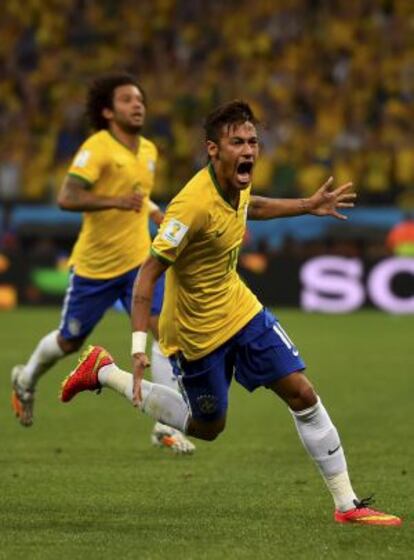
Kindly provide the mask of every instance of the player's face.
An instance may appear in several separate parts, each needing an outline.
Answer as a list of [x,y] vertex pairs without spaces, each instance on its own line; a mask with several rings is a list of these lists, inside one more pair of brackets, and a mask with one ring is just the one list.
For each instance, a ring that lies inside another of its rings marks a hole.
[[225,185],[233,189],[242,190],[246,189],[252,181],[253,171],[259,152],[259,143],[256,128],[251,122],[247,121],[246,122],[223,127],[218,144],[210,141],[207,144],[208,153],[215,169],[219,181]]
[[125,132],[132,134],[139,133],[144,123],[146,111],[142,92],[135,86],[131,84],[119,86],[114,90],[113,99],[113,110],[104,109],[104,116],[108,119],[110,124],[115,124]]

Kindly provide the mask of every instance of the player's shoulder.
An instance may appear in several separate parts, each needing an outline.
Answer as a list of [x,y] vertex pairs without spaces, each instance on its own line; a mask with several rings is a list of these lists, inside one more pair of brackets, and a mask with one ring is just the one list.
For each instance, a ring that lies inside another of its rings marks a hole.
[[201,170],[191,179],[187,183],[174,197],[169,204],[167,210],[167,214],[182,216],[182,217],[189,216],[201,223],[208,218],[210,210],[210,200],[209,189],[204,170]]
[[96,163],[97,161],[101,161],[105,153],[108,152],[107,147],[106,131],[101,130],[90,135],[86,139],[80,146],[72,162],[72,167],[74,170],[88,167],[91,163],[92,159]]
[[184,186],[175,197],[173,200],[186,201],[194,206],[205,207],[209,200],[211,191],[209,176],[207,168],[203,168],[192,177]]
[[208,195],[212,191],[211,187],[212,185],[210,175],[207,167],[204,167],[195,174],[187,183],[184,187],[183,191],[194,194],[199,193],[203,195],[204,201]]
[[102,147],[107,145],[111,138],[107,130],[100,130],[88,136],[80,148],[89,148]]
[[74,160],[74,166],[84,167],[92,158],[96,161],[106,157],[112,152],[110,144],[111,140],[109,133],[105,130],[101,130],[89,135],[79,148]]

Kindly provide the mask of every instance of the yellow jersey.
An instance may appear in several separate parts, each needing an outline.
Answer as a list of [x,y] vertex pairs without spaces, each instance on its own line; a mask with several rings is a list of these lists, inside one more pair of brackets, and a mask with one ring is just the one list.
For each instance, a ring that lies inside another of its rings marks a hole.
[[105,196],[125,196],[139,190],[144,196],[143,208],[138,212],[113,209],[83,213],[83,224],[69,261],[78,275],[96,279],[106,279],[116,277],[141,264],[149,253],[151,242],[148,223],[149,217],[148,201],[154,182],[155,166],[157,158],[157,149],[153,143],[141,136],[136,154],[119,141],[106,130],[101,130],[87,139],[77,153],[69,170],[69,175],[81,179],[95,194]]
[[236,210],[225,199],[215,177],[213,167],[209,165],[194,176],[171,202],[158,233],[152,244],[151,253],[159,259],[171,265],[167,272],[163,307],[160,318],[160,346],[167,356],[181,350],[187,360],[198,359],[210,353],[228,340],[249,322],[263,308],[256,297],[241,280],[236,270],[238,254],[244,236],[250,192],[250,188],[240,192],[239,206]]

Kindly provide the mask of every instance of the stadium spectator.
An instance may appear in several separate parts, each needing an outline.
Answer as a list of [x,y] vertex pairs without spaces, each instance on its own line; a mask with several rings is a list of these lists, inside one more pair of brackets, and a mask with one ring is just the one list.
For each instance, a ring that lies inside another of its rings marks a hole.
[[[352,182],[332,189],[332,178],[307,199],[274,199],[249,195],[253,172],[259,149],[255,117],[246,102],[234,101],[220,107],[208,115],[205,126],[209,164],[195,175],[169,205],[162,225],[151,247],[151,256],[145,261],[134,287],[132,326],[133,377],[116,366],[107,351],[100,347],[92,347],[62,386],[61,400],[67,403],[80,391],[110,387],[151,416],[201,439],[214,440],[225,427],[228,403],[228,392],[233,377],[250,392],[262,386],[270,389],[288,405],[301,440],[318,467],[333,497],[336,522],[369,525],[401,525],[398,517],[370,509],[368,499],[358,500],[351,485],[344,453],[338,433],[320,399],[304,374],[305,365],[297,349],[276,318],[265,309],[236,273],[238,252],[242,242],[247,218],[260,220],[306,214],[346,218],[340,212],[342,208],[352,207],[355,195],[349,192]],[[157,280],[167,268],[166,295],[160,322],[160,339],[163,350],[170,358],[184,394],[143,380],[144,369],[150,364],[145,352],[152,296]]]
[[[96,131],[80,148],[64,181],[58,200],[61,207],[69,211],[80,211],[84,213],[83,225],[69,261],[73,267],[63,306],[60,327],[42,338],[26,364],[15,366],[12,372],[13,396],[13,409],[22,426],[30,426],[33,422],[33,411],[35,392],[40,377],[63,357],[78,350],[109,308],[119,299],[126,311],[130,312],[133,283],[140,266],[149,252],[150,240],[148,222],[149,216],[159,225],[163,219],[159,208],[149,199],[154,181],[157,152],[155,145],[141,134],[146,112],[146,99],[143,91],[134,78],[126,74],[111,74],[95,79],[88,92],[87,109],[92,126]],[[164,280],[160,278],[153,299],[151,322],[154,339],[152,347],[153,378],[156,382],[174,387],[176,383],[168,360],[158,347],[158,318],[162,304]],[[179,453],[191,453],[195,446],[179,432],[156,422],[151,437],[152,442],[159,446],[167,446]]]
[[[0,54],[5,70],[5,78],[1,84],[0,122],[1,144],[13,142],[15,154],[7,155],[3,149],[0,158],[6,165],[9,158],[25,169],[30,166],[30,175],[22,176],[22,189],[28,200],[49,199],[50,184],[60,185],[59,163],[54,156],[60,152],[67,99],[76,99],[85,77],[106,70],[125,68],[142,77],[152,103],[148,131],[157,142],[168,146],[168,160],[162,163],[167,180],[156,196],[168,201],[184,179],[201,166],[195,130],[199,130],[198,115],[223,99],[234,97],[240,92],[256,106],[262,108],[261,120],[270,124],[265,137],[270,156],[262,164],[264,174],[274,177],[267,187],[270,194],[289,178],[278,170],[278,152],[282,153],[284,170],[301,170],[297,183],[304,195],[309,193],[315,177],[333,173],[345,164],[358,186],[361,203],[396,203],[405,208],[414,207],[413,149],[414,143],[414,51],[411,46],[411,25],[414,9],[412,3],[399,0],[318,2],[283,0],[277,2],[240,0],[235,11],[233,2],[188,2],[181,0],[143,2],[138,11],[134,0],[108,0],[102,3],[62,0],[57,11],[52,0],[26,2],[24,11],[17,0],[9,0],[4,7],[0,27],[3,39]],[[31,136],[30,149],[23,150],[18,146],[21,133]]]

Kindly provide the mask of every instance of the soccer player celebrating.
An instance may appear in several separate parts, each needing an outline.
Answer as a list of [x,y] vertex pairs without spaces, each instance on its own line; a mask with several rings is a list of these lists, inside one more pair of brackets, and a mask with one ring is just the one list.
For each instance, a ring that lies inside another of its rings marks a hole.
[[[192,436],[213,441],[225,427],[230,382],[233,377],[250,392],[264,385],[288,405],[301,440],[321,472],[335,504],[334,518],[337,522],[382,525],[400,525],[400,518],[371,509],[368,499],[358,499],[351,485],[344,453],[338,433],[314,388],[304,373],[305,365],[296,347],[277,319],[265,309],[236,273],[237,256],[244,235],[246,218],[260,220],[305,214],[346,219],[339,211],[354,205],[350,182],[332,190],[332,177],[309,198],[280,200],[249,195],[253,172],[259,149],[255,118],[249,105],[240,101],[234,101],[218,108],[208,116],[205,124],[208,165],[193,177],[171,203],[134,287],[132,318],[133,377],[116,366],[108,352],[100,347],[91,347],[62,387],[61,399],[66,403],[80,391],[109,387],[121,393],[147,414]],[[160,320],[160,344],[165,354],[169,356],[183,393],[143,380],[144,369],[150,364],[145,351],[152,295],[158,280],[167,268],[165,301]]]
[[[153,186],[157,152],[155,145],[140,134],[146,116],[146,102],[143,90],[133,77],[127,74],[113,74],[98,78],[90,87],[87,100],[87,112],[91,123],[96,132],[86,140],[77,153],[66,177],[58,197],[59,206],[64,210],[84,212],[83,225],[70,259],[72,270],[64,302],[60,327],[42,338],[26,364],[15,366],[12,372],[13,395],[12,402],[15,413],[23,426],[32,425],[35,388],[40,377],[64,356],[78,350],[107,310],[119,299],[126,310],[130,312],[133,286],[137,271],[148,255],[151,243],[148,225],[149,216],[159,225],[164,217],[159,209],[149,198]],[[182,433],[157,422],[151,437],[153,443],[161,446],[165,445],[180,453],[191,453],[195,447]],[[176,380],[168,360],[162,353],[155,338],[152,348],[152,369],[154,381],[174,387]],[[154,336],[158,339],[158,317],[162,306],[164,279],[161,275],[154,289],[150,313],[150,324]]]

